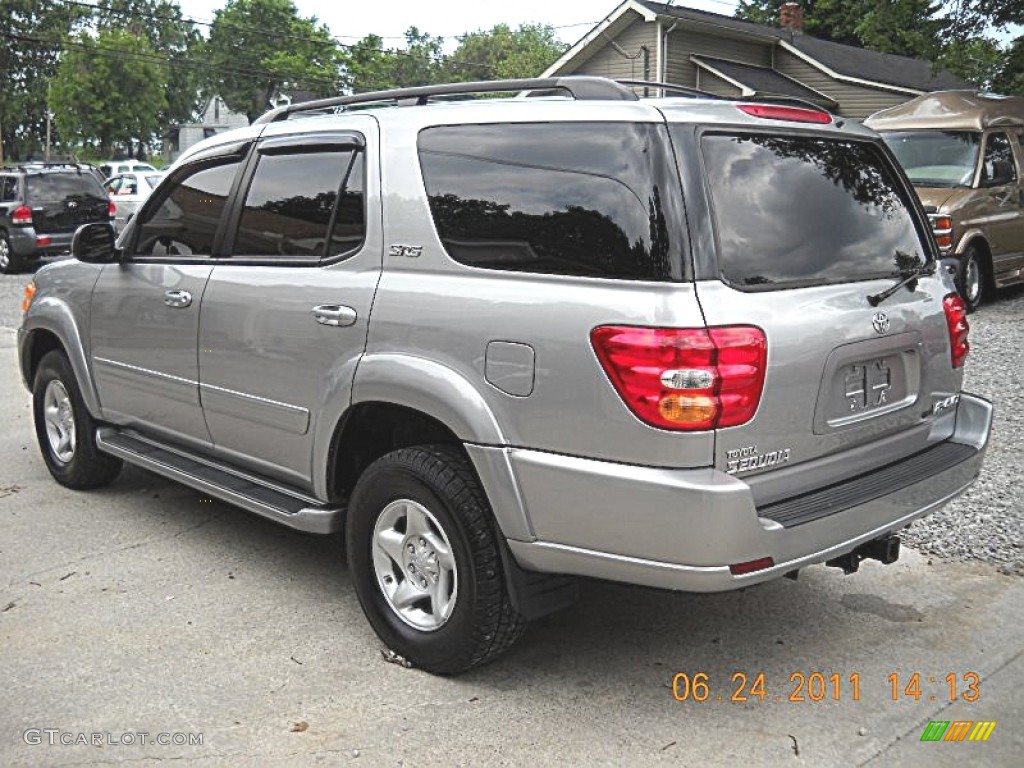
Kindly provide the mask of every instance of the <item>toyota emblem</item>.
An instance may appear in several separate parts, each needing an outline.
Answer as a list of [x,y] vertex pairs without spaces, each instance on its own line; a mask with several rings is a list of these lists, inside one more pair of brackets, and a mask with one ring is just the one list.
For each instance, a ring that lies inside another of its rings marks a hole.
[[872,319],[872,326],[877,334],[885,334],[890,328],[890,321],[886,313],[881,311],[875,313]]

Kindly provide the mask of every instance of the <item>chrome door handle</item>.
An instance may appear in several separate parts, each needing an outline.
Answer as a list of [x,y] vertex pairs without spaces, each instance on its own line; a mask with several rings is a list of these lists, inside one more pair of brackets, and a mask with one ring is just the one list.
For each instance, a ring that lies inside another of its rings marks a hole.
[[312,309],[312,313],[317,322],[324,325],[341,327],[354,325],[357,318],[356,310],[350,307],[342,305],[325,304],[316,306]]
[[164,303],[168,306],[174,308],[185,308],[191,305],[192,301],[192,296],[188,291],[180,290],[169,290],[164,293]]

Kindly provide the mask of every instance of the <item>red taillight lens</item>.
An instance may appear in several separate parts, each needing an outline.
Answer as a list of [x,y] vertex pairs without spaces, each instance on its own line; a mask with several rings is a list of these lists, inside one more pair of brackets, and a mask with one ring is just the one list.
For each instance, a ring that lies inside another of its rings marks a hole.
[[22,205],[15,209],[11,214],[11,222],[15,225],[31,225],[33,222],[33,216],[32,211],[29,207]]
[[746,114],[763,119],[770,119],[804,123],[827,124],[832,123],[832,116],[828,113],[823,111],[804,108],[774,105],[740,104],[737,108]]
[[108,215],[109,219],[114,220],[116,213],[116,206],[113,200],[108,200]]
[[48,246],[52,244],[52,238],[49,236],[37,236],[36,241],[36,246],[41,247]]
[[634,414],[647,423],[663,429],[693,431],[743,424],[752,418],[758,406],[764,383],[767,353],[766,337],[761,329],[748,326],[733,326],[704,329],[676,329],[618,326],[602,326],[591,331],[591,342],[602,366],[619,395]]
[[949,335],[952,367],[956,369],[962,367],[971,348],[968,339],[969,331],[969,324],[967,318],[966,305],[958,294],[952,293],[943,298],[943,303]]

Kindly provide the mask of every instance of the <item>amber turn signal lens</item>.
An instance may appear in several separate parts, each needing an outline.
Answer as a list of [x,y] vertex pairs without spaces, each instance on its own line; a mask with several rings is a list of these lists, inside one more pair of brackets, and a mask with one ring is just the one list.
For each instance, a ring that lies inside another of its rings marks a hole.
[[677,424],[695,425],[712,423],[717,409],[714,401],[711,397],[681,395],[671,394],[660,399],[658,403],[659,414],[667,421]]
[[951,230],[953,225],[951,217],[947,216],[939,216],[933,218],[933,229],[936,231],[946,231]]
[[36,293],[36,287],[34,281],[30,281],[25,286],[23,295],[22,308],[23,314],[27,312],[33,300]]
[[938,246],[942,249],[946,249],[951,248],[953,244],[953,240],[952,236],[948,234],[942,235],[937,235],[935,239]]

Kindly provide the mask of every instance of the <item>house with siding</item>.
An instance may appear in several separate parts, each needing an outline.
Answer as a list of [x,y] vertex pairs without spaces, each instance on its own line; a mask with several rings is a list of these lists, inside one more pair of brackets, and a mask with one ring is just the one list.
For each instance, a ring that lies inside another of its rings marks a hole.
[[704,11],[643,0],[625,0],[544,73],[544,77],[574,74],[663,82],[694,88],[730,98],[765,96],[796,98],[815,103],[845,117],[859,119],[927,92],[971,87],[968,83],[924,60],[892,55],[823,40],[804,34],[802,12],[796,2],[783,5],[778,28]]
[[171,126],[164,136],[164,156],[168,163],[173,162],[184,152],[204,139],[232,129],[249,125],[247,115],[233,112],[220,96],[213,96],[206,104],[201,112],[199,121],[191,123],[183,123]]

